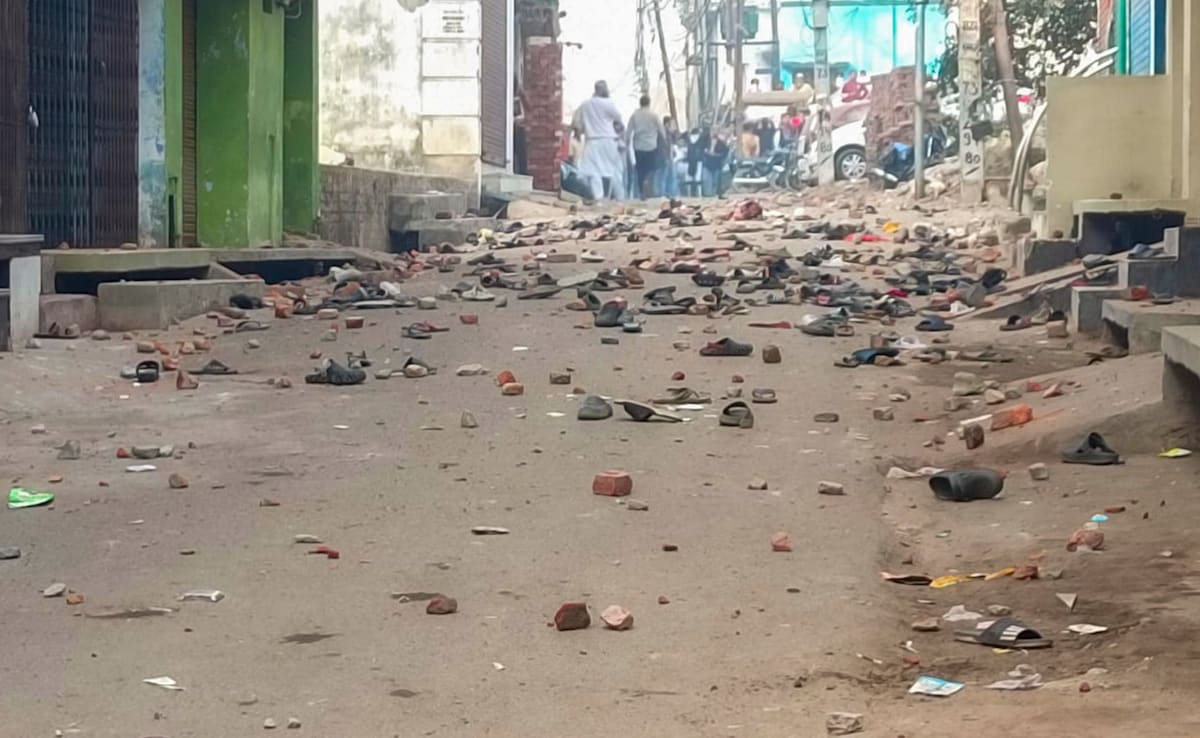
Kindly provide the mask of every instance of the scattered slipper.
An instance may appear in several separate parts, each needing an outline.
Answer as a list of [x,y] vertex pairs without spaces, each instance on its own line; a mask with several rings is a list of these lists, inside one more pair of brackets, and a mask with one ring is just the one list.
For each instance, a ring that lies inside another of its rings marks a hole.
[[670,422],[683,422],[683,418],[679,416],[663,412],[650,405],[633,401],[623,401],[619,402],[629,417],[636,422],[648,422],[655,419],[659,419]]
[[712,400],[711,396],[686,387],[670,388],[666,397],[654,400],[653,403],[657,405],[678,405],[695,403],[696,404],[709,404]]
[[213,359],[199,369],[192,371],[192,374],[199,375],[224,376],[238,374],[238,372],[219,360]]
[[623,323],[622,317],[626,311],[627,303],[623,300],[613,300],[604,304],[596,313],[594,320],[595,327],[602,328],[613,328],[621,326]]
[[461,298],[466,301],[483,302],[496,300],[495,295],[478,286],[476,286],[461,292]]
[[793,324],[787,321],[778,321],[773,323],[765,322],[754,322],[748,323],[749,327],[757,328],[778,329],[789,329],[793,328]]
[[1119,464],[1123,463],[1118,452],[1108,446],[1104,438],[1098,433],[1093,432],[1089,434],[1076,445],[1064,451],[1062,457],[1063,463],[1102,466]]
[[246,320],[239,323],[235,326],[235,332],[241,333],[246,332],[264,331],[269,330],[269,326],[257,320]]
[[730,338],[723,338],[718,341],[708,343],[707,345],[700,349],[700,356],[719,357],[743,357],[752,355],[754,350],[752,345],[738,342]]
[[402,336],[409,339],[426,340],[432,338],[431,333],[420,328],[417,324],[406,326],[402,332]]
[[954,326],[949,323],[939,316],[933,315],[927,315],[916,325],[916,330],[922,332],[942,332],[954,330]]
[[725,277],[710,271],[702,271],[693,275],[692,280],[697,286],[708,288],[717,287],[723,285],[725,281]]
[[561,292],[563,288],[555,284],[549,284],[545,285],[539,285],[521,292],[516,296],[520,300],[525,300],[544,299],[555,296]]
[[929,480],[930,487],[938,498],[945,501],[962,502],[994,498],[1004,490],[1005,475],[992,470],[977,469],[969,470],[947,471],[932,475]]
[[305,381],[309,384],[327,384],[337,386],[349,386],[363,383],[366,379],[366,374],[364,370],[344,367],[332,360],[327,359],[321,368],[306,376]]
[[582,402],[578,411],[577,418],[582,421],[593,421],[604,420],[612,417],[613,413],[613,409],[611,405],[601,397],[594,395],[589,395]]
[[745,429],[750,429],[754,427],[754,416],[752,411],[749,406],[743,401],[738,401],[728,405],[723,409],[719,419],[720,425],[726,427],[739,427]]
[[143,384],[148,384],[157,382],[160,376],[160,366],[157,361],[150,360],[141,362],[136,366],[135,373],[136,381]]
[[1000,327],[1000,330],[1008,332],[1028,329],[1033,326],[1033,322],[1030,318],[1017,315],[1011,315],[1008,319],[1005,324]]
[[989,623],[979,623],[981,627],[968,631],[964,630],[955,632],[955,640],[1002,649],[1038,649],[1051,647],[1053,642],[1014,618],[1004,617]]
[[759,404],[773,404],[777,402],[777,394],[775,390],[771,389],[754,389],[751,394],[752,398],[752,402]]

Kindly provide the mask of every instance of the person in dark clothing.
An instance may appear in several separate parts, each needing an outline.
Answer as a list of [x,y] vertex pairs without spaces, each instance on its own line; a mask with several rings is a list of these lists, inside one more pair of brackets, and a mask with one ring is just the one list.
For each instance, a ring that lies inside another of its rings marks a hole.
[[776,137],[776,129],[770,118],[762,118],[756,126],[756,133],[759,139],[760,156],[767,157],[773,152],[776,145],[775,141]]
[[730,149],[723,135],[710,136],[709,144],[704,153],[703,164],[702,193],[704,197],[715,197],[724,193],[724,171],[728,162]]
[[694,128],[688,134],[686,145],[687,178],[684,184],[684,194],[693,197],[697,197],[703,194],[702,189],[705,154],[709,146],[709,135],[706,129]]

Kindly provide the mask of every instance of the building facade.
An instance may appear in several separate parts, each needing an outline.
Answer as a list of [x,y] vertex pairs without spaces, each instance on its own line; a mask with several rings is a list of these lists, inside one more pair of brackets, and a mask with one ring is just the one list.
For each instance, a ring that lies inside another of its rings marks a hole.
[[312,232],[318,219],[319,181],[317,146],[317,0],[138,0],[138,223],[139,243],[145,247],[237,247],[279,244],[285,229]]

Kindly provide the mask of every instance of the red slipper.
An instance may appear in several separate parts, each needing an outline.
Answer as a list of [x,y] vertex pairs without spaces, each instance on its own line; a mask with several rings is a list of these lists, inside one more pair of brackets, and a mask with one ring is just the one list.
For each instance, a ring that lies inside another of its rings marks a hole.
[[451,329],[447,327],[439,327],[427,322],[419,322],[409,326],[415,329],[426,333],[447,332]]

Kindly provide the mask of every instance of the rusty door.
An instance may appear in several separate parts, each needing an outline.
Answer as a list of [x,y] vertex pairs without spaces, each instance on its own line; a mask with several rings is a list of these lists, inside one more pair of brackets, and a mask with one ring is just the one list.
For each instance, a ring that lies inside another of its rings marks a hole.
[[28,99],[28,60],[26,7],[24,2],[0,2],[0,233],[26,233],[26,138]]
[[481,134],[482,160],[487,163],[503,167],[508,164],[508,132],[510,124],[508,109],[508,102],[513,93],[513,83],[510,71],[508,41],[510,20],[506,0],[482,0],[481,17],[481,78],[480,82],[481,98]]

